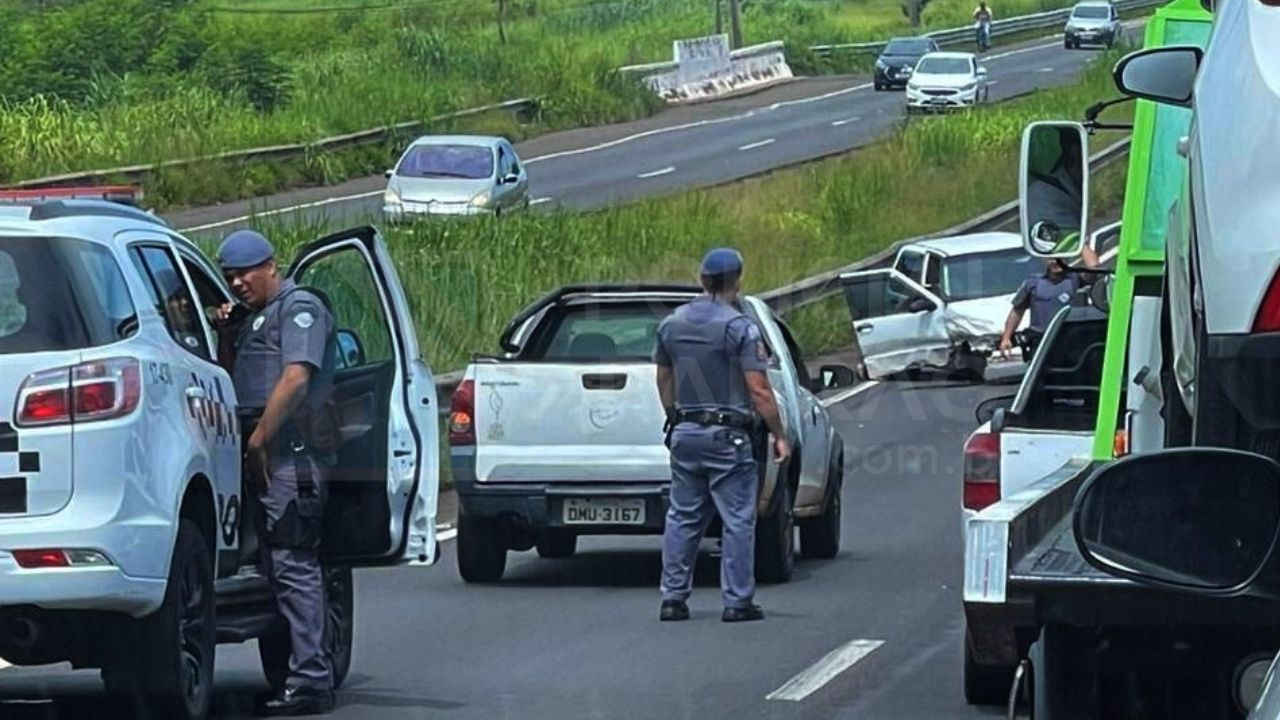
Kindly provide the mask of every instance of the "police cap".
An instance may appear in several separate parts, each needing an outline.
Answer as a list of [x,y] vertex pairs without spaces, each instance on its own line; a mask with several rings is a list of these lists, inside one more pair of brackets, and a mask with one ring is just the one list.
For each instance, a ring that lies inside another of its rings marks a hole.
[[255,267],[274,257],[274,249],[270,242],[261,234],[252,230],[242,229],[229,234],[221,245],[218,252],[218,260],[223,269],[239,269]]
[[744,263],[741,255],[735,248],[715,248],[705,255],[701,265],[701,274],[705,276],[720,276],[741,273]]

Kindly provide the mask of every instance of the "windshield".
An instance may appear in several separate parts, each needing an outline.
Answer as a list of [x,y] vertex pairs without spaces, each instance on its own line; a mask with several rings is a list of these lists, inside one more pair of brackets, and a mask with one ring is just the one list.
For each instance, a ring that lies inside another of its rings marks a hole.
[[1110,16],[1110,8],[1098,5],[1091,5],[1089,6],[1077,6],[1073,11],[1073,17],[1084,19],[1108,19]]
[[123,277],[113,255],[105,248],[85,241],[61,238],[0,237],[0,354],[74,350],[107,344],[127,337],[135,328],[135,311]]
[[418,178],[439,178],[484,179],[492,177],[494,164],[492,149],[483,146],[455,144],[420,144],[410,149],[397,169],[396,174],[403,177]]
[[655,350],[658,324],[679,304],[668,302],[653,303],[590,304],[562,307],[546,318],[530,342],[527,357],[548,360],[577,361],[629,359],[646,360],[652,357]]
[[972,73],[972,67],[969,60],[965,58],[949,57],[926,57],[920,63],[916,71],[925,74],[960,74],[967,75]]
[[1019,286],[1029,277],[1040,271],[1041,263],[1020,248],[1004,251],[949,258],[943,260],[944,287],[950,300],[965,300],[996,296],[1016,292]]
[[928,41],[920,40],[895,40],[888,43],[884,51],[885,55],[922,55],[928,52],[932,49]]

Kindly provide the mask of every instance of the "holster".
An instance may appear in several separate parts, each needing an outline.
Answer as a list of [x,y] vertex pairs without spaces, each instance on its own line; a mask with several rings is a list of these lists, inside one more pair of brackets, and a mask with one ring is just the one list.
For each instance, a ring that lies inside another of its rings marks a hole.
[[[294,460],[297,492],[296,496],[289,500],[282,515],[273,523],[268,522],[264,514],[262,526],[264,539],[269,546],[274,548],[315,549],[319,547],[322,535],[323,502],[312,472],[312,458],[308,447],[291,423],[287,423],[272,443],[268,453],[275,458],[288,454]],[[247,440],[256,424],[255,420],[241,420],[245,430],[243,436]]]

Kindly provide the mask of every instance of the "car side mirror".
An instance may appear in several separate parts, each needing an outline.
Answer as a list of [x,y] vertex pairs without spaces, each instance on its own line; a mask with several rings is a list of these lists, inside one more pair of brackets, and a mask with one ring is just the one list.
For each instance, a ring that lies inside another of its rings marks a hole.
[[339,329],[337,333],[338,368],[348,368],[360,366],[366,364],[366,355],[361,341],[355,331],[348,329]]
[[1113,72],[1113,79],[1118,90],[1126,96],[1145,99],[1174,106],[1190,107],[1192,103],[1194,84],[1204,52],[1197,46],[1187,45],[1150,48],[1128,54],[1118,62]]
[[1088,139],[1085,129],[1081,123],[1052,121],[1031,123],[1024,132],[1021,151],[1019,189],[1023,245],[1031,255],[1046,258],[1074,258],[1080,254],[1087,232],[1089,180]]
[[514,184],[518,183],[519,179],[518,173],[509,173],[503,177],[500,184]]
[[1016,398],[1016,395],[1008,395],[990,398],[978,404],[975,410],[975,418],[979,424],[985,423],[990,420],[993,421],[995,416],[999,411],[1006,410],[1011,407]]
[[1276,597],[1278,574],[1272,566],[1280,527],[1280,464],[1264,456],[1236,450],[1208,447],[1175,449],[1129,456],[1100,468],[1084,483],[1075,500],[1073,526],[1078,549],[1089,563],[1103,572],[1151,585],[1209,595],[1230,596],[1246,594]]
[[384,177],[387,179],[391,179],[394,174],[394,169],[388,169],[384,171]]
[[976,71],[977,75],[981,76],[985,76],[989,73],[985,67],[979,66]]
[[906,308],[907,312],[912,313],[916,313],[929,312],[935,309],[935,304],[926,297],[917,296],[908,301]]
[[841,365],[823,365],[820,369],[816,384],[818,388],[814,391],[822,391],[839,389],[853,386],[856,381],[856,375],[851,368]]

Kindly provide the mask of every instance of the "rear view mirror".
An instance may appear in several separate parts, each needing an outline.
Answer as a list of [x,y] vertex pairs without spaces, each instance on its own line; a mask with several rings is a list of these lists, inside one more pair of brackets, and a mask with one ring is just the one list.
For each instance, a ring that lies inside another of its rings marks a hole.
[[366,364],[365,352],[361,341],[355,331],[348,329],[340,329],[337,333],[337,350],[339,355],[337,368],[347,368],[356,367]]
[[820,390],[833,390],[853,386],[856,381],[855,371],[845,366],[839,365],[825,365],[820,368],[819,375]]
[[978,404],[975,410],[975,418],[979,424],[981,424],[991,421],[997,410],[1008,410],[1012,405],[1017,395],[1008,395],[990,398]]
[[1203,52],[1198,46],[1167,46],[1141,50],[1127,55],[1118,62],[1113,73],[1115,85],[1124,95],[1182,107],[1191,107],[1194,85]]
[[[1077,545],[1088,562],[1104,572],[1148,584],[1214,595],[1258,594],[1255,582],[1271,562],[1280,528],[1280,465],[1268,458],[1247,452],[1214,448],[1186,448],[1130,456],[1098,469],[1086,482],[1075,499],[1074,528]],[[1264,585],[1275,586],[1269,572]]]
[[1028,126],[1023,135],[1020,168],[1021,225],[1024,245],[1028,252],[1039,257],[1074,258],[1080,254],[1087,231],[1088,205],[1088,150],[1087,133],[1081,123],[1063,122],[1037,122]]

